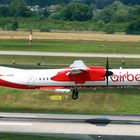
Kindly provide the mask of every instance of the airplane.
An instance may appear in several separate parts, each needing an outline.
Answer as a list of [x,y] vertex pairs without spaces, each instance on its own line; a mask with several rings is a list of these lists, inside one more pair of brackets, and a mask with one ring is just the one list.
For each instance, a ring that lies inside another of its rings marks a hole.
[[109,69],[109,65],[107,57],[106,67],[102,66],[86,66],[84,62],[81,60],[75,60],[69,67],[60,69],[22,69],[0,66],[0,86],[4,86],[8,87],[26,89],[45,89],[50,90],[67,91],[72,91],[72,99],[74,100],[78,99],[79,91],[79,89],[83,88],[108,87],[125,87],[129,86],[136,87],[140,87],[140,69]]

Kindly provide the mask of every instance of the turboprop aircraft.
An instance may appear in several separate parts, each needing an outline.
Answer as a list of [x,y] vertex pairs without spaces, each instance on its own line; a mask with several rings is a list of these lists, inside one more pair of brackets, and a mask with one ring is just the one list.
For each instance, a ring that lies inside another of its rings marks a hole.
[[79,90],[79,89],[84,88],[106,87],[122,87],[129,86],[140,87],[140,69],[109,69],[108,58],[107,60],[106,67],[100,66],[86,66],[82,60],[75,60],[68,68],[58,69],[33,69],[29,70],[25,69],[10,68],[8,67],[0,66],[0,86],[4,86],[8,87],[26,89],[45,89],[52,90],[63,91],[71,90],[72,92],[72,99],[76,100],[78,98]]

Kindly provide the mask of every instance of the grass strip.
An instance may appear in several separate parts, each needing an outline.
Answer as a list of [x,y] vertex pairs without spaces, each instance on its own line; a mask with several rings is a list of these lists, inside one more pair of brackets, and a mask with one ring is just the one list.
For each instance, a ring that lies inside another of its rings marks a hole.
[[30,45],[28,44],[28,40],[0,40],[0,50],[17,51],[33,51],[52,52],[74,52],[93,53],[107,53],[132,54],[139,54],[140,50],[140,42],[118,42],[100,41],[79,41],[61,40],[34,40],[32,45]]
[[31,135],[23,134],[25,135],[21,134],[14,134],[0,133],[0,140],[73,140],[75,139],[65,138],[59,137],[61,138],[53,137],[48,137],[47,135],[43,136]]
[[[138,89],[126,88],[127,89],[122,88],[114,89],[107,89],[109,88],[103,89],[96,89],[96,91],[92,90],[80,90],[79,98],[76,102],[71,99],[71,94],[65,93],[59,93],[42,90],[26,90],[16,89],[1,87],[0,90],[0,111],[7,112],[29,112],[50,113],[64,113],[85,114],[139,114],[140,112],[140,106],[139,102],[140,98],[140,90]],[[53,95],[58,95],[63,97],[63,100],[51,100],[51,96],[55,96]]]

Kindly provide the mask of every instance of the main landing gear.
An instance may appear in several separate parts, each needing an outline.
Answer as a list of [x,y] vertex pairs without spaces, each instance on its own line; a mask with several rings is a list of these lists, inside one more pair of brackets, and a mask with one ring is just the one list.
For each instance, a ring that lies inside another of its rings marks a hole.
[[76,86],[72,91],[72,98],[73,100],[77,100],[78,98],[78,94],[79,92]]

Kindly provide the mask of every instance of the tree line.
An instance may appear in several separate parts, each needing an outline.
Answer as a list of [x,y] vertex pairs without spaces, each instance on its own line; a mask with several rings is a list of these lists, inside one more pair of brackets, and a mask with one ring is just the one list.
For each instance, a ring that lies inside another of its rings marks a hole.
[[[91,21],[98,24],[98,26],[105,26],[105,25],[110,23],[115,25],[116,23],[127,24],[126,33],[131,34],[140,34],[140,19],[139,21],[140,13],[140,6],[138,1],[124,0],[117,1],[113,0],[103,0],[104,1],[102,7],[99,8],[98,2],[100,1],[96,0],[74,0],[76,1],[68,0],[50,0],[52,1],[44,0],[33,0],[35,1],[27,0],[11,0],[13,1],[5,0],[0,0],[0,3],[8,3],[0,5],[0,16],[3,17],[10,17],[14,18],[14,20],[12,26],[13,26],[15,30],[17,26],[18,28],[18,23],[17,19],[21,17],[28,18],[39,18],[40,20],[45,19],[53,20],[74,21],[81,21],[79,22]],[[44,8],[38,6],[36,10],[31,10],[32,7],[29,5],[39,4],[39,5],[41,4],[39,3],[44,4]],[[112,33],[114,32],[114,28],[113,26],[112,27],[108,27],[105,29],[108,33]],[[0,27],[1,25],[6,23],[5,22],[1,22]],[[57,5],[53,5],[53,9],[50,4],[55,4]],[[130,5],[133,4],[133,3],[138,5]]]
[[[109,4],[111,4],[115,1],[117,0],[26,0],[24,1],[29,5],[39,5],[44,7],[44,5],[50,5],[55,4],[53,5],[60,4],[67,4],[71,2],[78,2],[82,3],[91,4],[91,3],[95,5],[97,5],[97,7],[103,8],[105,6]],[[118,0],[119,1],[124,4],[125,4],[129,5],[140,4],[140,1],[138,0]],[[0,0],[0,4],[9,4],[11,1],[12,0]]]

